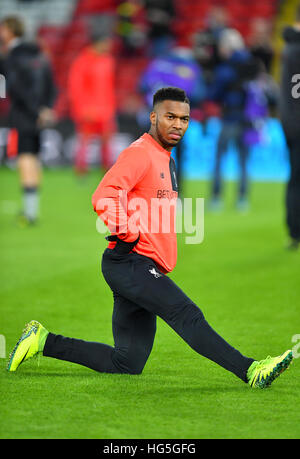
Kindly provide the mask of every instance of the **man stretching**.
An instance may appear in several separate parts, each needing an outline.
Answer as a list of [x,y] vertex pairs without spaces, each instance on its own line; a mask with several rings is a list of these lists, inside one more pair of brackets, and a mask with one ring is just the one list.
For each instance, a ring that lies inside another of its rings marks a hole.
[[[149,131],[123,151],[114,165],[106,174],[93,195],[92,202],[95,210],[107,225],[111,233],[108,246],[102,257],[102,272],[113,293],[114,305],[112,321],[115,347],[97,342],[90,342],[49,333],[38,321],[31,321],[26,327],[9,360],[8,371],[15,371],[21,363],[39,352],[46,356],[81,364],[99,372],[137,374],[141,373],[151,352],[156,330],[156,316],[162,318],[196,352],[235,374],[238,378],[254,387],[266,388],[291,362],[293,357],[290,349],[278,357],[257,361],[243,355],[229,344],[210,327],[200,309],[166,274],[175,268],[177,251],[176,232],[174,222],[174,202],[177,195],[177,187],[174,161],[171,157],[171,150],[182,138],[188,127],[190,112],[189,102],[184,92],[178,88],[163,88],[155,93],[150,118],[151,126]],[[169,208],[169,230],[164,232],[166,222],[154,220],[158,214],[154,210],[153,202],[158,202]],[[140,208],[138,220],[134,210]]]

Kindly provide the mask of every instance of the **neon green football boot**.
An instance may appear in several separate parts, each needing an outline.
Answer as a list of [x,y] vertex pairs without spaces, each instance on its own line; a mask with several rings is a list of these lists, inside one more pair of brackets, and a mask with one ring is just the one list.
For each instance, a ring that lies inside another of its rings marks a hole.
[[257,387],[263,389],[269,387],[274,380],[284,371],[288,368],[291,363],[293,359],[293,354],[291,350],[289,350],[280,356],[274,357],[269,356],[265,359],[260,361],[254,361],[249,368],[247,372],[248,384],[252,387]]
[[32,319],[25,327],[21,336],[19,340],[10,354],[9,361],[7,366],[7,370],[12,372],[17,370],[20,364],[42,352],[48,333],[48,331],[38,322]]

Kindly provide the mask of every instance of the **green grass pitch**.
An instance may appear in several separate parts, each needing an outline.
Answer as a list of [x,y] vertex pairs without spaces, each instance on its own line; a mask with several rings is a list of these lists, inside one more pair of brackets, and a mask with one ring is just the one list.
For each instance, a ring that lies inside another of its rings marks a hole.
[[[99,374],[81,366],[44,357],[24,363],[16,373],[6,373],[6,358],[0,358],[0,438],[188,439],[217,438],[300,438],[300,359],[295,359],[290,368],[267,390],[253,390],[230,373],[195,353],[165,324],[159,319],[154,348],[141,376]],[[16,172],[6,169],[0,169],[0,264],[1,268],[0,303],[0,334],[4,336],[7,358],[26,322],[36,319],[52,332],[74,337],[113,344],[111,328],[112,295],[102,276],[100,268],[101,255],[106,245],[104,237],[96,231],[96,218],[91,205],[91,196],[102,176],[95,170],[80,184],[70,170],[45,171],[41,195],[42,217],[39,226],[23,229],[15,225],[15,215],[20,205],[19,185]],[[284,223],[284,184],[253,183],[251,187],[251,210],[245,215],[234,210],[235,184],[229,182],[226,186],[226,208],[218,215],[205,212],[205,236],[202,245],[185,245],[184,234],[178,236],[178,264],[171,276],[202,310],[209,323],[228,341],[246,355],[259,359],[277,355],[298,344],[291,339],[300,332],[300,252],[290,253],[284,249],[286,233]],[[185,197],[208,197],[209,183],[196,181],[185,183]]]

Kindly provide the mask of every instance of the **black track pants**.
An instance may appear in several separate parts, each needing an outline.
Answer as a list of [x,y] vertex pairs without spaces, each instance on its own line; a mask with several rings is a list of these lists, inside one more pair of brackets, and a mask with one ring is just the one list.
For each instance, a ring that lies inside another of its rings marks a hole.
[[300,135],[298,134],[293,137],[286,136],[289,150],[290,170],[290,176],[287,184],[286,195],[286,221],[290,237],[300,241]]
[[212,329],[205,319],[201,310],[182,291],[170,278],[159,271],[151,259],[134,253],[120,255],[107,248],[103,254],[102,265],[102,271],[105,279],[113,292],[114,300],[114,307],[112,320],[114,343],[114,348],[102,343],[79,340],[49,333],[45,346],[43,355],[77,363],[100,372],[137,374],[141,373],[151,352],[156,330],[156,316],[162,318],[190,347],[203,356],[215,362],[247,382],[246,373],[253,360],[244,356],[230,345]]

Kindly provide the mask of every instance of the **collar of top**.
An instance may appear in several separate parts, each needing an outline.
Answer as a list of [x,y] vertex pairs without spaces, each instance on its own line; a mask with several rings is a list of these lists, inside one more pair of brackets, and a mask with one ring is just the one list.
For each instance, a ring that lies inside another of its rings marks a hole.
[[163,148],[150,134],[146,133],[142,135],[142,138],[149,142],[157,149],[165,153],[170,157],[172,152],[170,152]]

